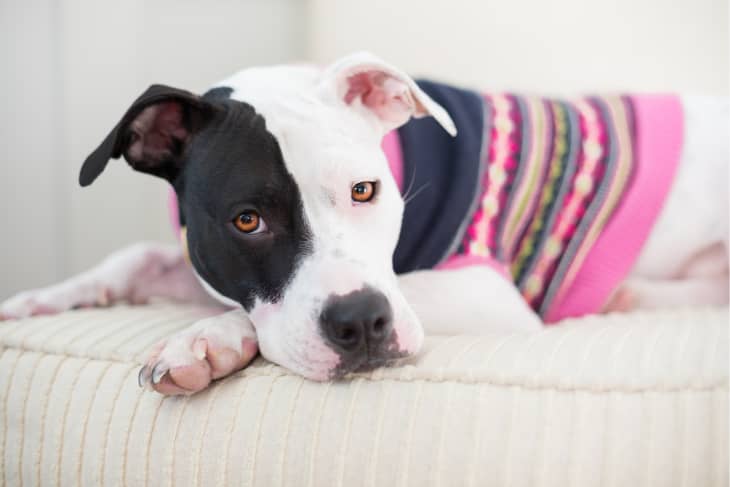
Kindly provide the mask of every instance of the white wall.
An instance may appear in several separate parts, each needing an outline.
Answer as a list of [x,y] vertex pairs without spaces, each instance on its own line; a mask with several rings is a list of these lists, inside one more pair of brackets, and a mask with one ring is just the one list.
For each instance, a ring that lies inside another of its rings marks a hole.
[[0,120],[0,299],[10,291],[39,284],[59,275],[64,254],[65,235],[62,215],[59,211],[63,174],[57,152],[59,138],[58,130],[60,117],[57,55],[58,50],[55,14],[50,0],[28,0],[21,11],[5,0],[0,3]]
[[108,253],[128,243],[141,240],[174,240],[166,212],[166,182],[130,170],[124,161],[114,161],[92,186],[82,189],[77,184],[78,171],[85,157],[97,146],[135,98],[151,83],[159,82],[198,91],[244,66],[298,60],[304,57],[305,5],[301,0],[156,0],[152,1],[46,0],[0,0],[0,91],[3,97],[0,124],[0,299],[18,290],[49,284],[92,265]]
[[367,0],[152,0],[0,0],[0,192],[0,299],[18,290],[52,283],[92,265],[113,250],[137,240],[173,240],[167,219],[165,182],[131,171],[123,161],[112,161],[103,175],[89,188],[78,188],[77,175],[82,162],[114,125],[132,100],[151,83],[162,82],[197,91],[243,66],[309,59],[323,64],[355,49],[368,49],[413,73],[484,88],[551,93],[629,89],[728,94],[728,8],[726,0],[501,0]]
[[365,2],[346,0],[312,0],[312,20],[309,50],[315,61],[326,62],[339,55],[358,49],[371,50],[410,72],[488,89],[548,93],[615,90],[674,91],[705,93],[728,93],[728,1],[723,0],[369,0]]

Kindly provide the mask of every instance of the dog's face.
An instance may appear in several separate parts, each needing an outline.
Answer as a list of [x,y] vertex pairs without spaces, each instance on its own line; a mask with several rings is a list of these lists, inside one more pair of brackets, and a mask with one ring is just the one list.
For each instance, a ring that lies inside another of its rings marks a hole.
[[383,134],[415,116],[433,115],[453,134],[453,124],[445,111],[418,89],[411,79],[371,55],[359,54],[345,58],[324,71],[303,67],[256,68],[242,71],[201,97],[169,87],[153,86],[135,102],[109,136],[84,164],[79,181],[86,186],[102,171],[109,158],[123,156],[137,170],[163,177],[174,185],[185,224],[189,257],[202,284],[223,302],[244,307],[257,331],[260,350],[266,358],[312,379],[323,380],[374,367],[417,351],[423,340],[422,326],[398,289],[391,261],[400,230],[403,202],[380,145]]

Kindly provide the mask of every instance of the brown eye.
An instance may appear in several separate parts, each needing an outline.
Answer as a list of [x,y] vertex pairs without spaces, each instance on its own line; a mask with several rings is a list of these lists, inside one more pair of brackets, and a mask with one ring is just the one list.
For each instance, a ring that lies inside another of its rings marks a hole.
[[351,197],[354,202],[363,203],[368,202],[372,200],[375,194],[376,182],[360,182],[355,184],[352,188],[351,193]]
[[253,233],[258,233],[261,229],[263,221],[258,214],[258,213],[252,210],[247,210],[238,215],[233,222],[237,229],[242,232],[250,234]]

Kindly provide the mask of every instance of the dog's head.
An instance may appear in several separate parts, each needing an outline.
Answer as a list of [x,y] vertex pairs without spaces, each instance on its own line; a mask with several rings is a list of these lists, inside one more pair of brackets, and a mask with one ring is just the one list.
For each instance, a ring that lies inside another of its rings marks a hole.
[[406,75],[367,52],[348,56],[324,70],[301,66],[255,68],[242,71],[200,97],[179,89],[154,84],[136,100],[99,147],[86,160],[80,173],[80,185],[87,186],[102,172],[109,159],[123,156],[134,169],[167,179],[175,187],[186,230],[189,257],[202,284],[224,303],[243,306],[257,330],[260,350],[266,358],[315,380],[333,379],[348,372],[371,368],[417,351],[424,339],[421,325],[398,288],[391,260],[399,236],[403,202],[380,145],[383,135],[414,117],[433,116],[452,134],[456,132],[451,118]]

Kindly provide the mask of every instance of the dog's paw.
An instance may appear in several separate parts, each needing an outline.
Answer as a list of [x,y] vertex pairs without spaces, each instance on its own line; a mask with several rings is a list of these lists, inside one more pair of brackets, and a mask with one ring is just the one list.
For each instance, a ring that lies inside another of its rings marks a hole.
[[21,319],[33,316],[59,313],[77,307],[108,304],[110,298],[108,290],[101,288],[95,293],[89,293],[90,289],[86,287],[75,288],[68,282],[57,286],[22,292],[0,304],[0,321],[4,320]]
[[146,363],[139,371],[138,380],[141,387],[151,387],[158,392],[166,395],[191,394],[206,388],[212,380],[226,376],[246,366],[255,356],[258,350],[257,340],[251,322],[239,311],[232,311],[222,315],[202,320],[154,346]]

